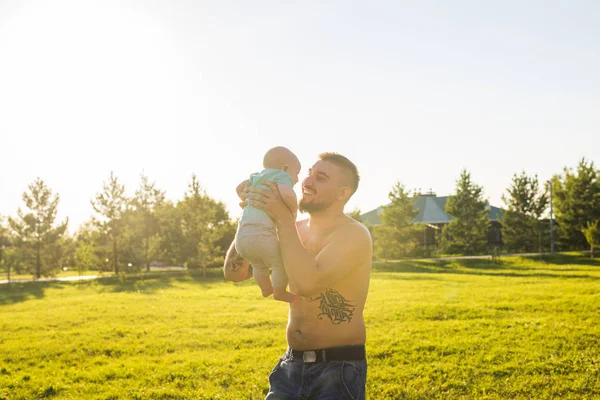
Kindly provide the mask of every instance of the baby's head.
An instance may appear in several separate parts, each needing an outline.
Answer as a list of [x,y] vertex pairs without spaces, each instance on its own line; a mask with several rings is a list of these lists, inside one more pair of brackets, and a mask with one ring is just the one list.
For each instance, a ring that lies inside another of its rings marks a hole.
[[264,156],[263,163],[263,168],[286,170],[291,176],[294,184],[298,183],[298,175],[301,169],[301,165],[296,155],[288,149],[279,145],[278,147],[274,147],[268,150]]

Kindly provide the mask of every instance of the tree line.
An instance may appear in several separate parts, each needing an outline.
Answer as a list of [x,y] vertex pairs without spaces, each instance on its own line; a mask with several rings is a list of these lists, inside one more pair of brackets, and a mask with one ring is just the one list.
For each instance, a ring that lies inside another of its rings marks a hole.
[[132,197],[125,195],[125,187],[112,172],[96,196],[90,202],[95,214],[91,220],[84,223],[74,235],[67,234],[68,219],[59,222],[56,218],[60,198],[39,178],[29,185],[23,196],[24,208],[19,208],[15,217],[0,217],[0,266],[10,279],[11,273],[30,274],[37,278],[54,275],[63,268],[90,270],[112,271],[116,273],[149,270],[152,262],[161,265],[179,265],[191,268],[214,266],[222,263],[224,253],[235,236],[236,224],[231,219],[224,204],[211,198],[201,186],[194,174],[181,200],[174,202],[166,200],[164,191],[160,189],[142,173],[139,185]]
[[[0,217],[0,266],[10,280],[10,273],[30,274],[37,278],[54,275],[62,268],[123,272],[149,270],[152,262],[164,265],[181,265],[191,268],[217,266],[222,263],[225,251],[235,236],[236,222],[231,219],[223,203],[210,198],[194,174],[182,199],[175,202],[165,200],[165,192],[161,190],[143,174],[133,196],[128,197],[123,186],[112,172],[102,188],[90,202],[95,214],[91,220],[84,223],[73,236],[67,234],[68,220],[57,222],[56,217],[60,198],[38,177],[23,194],[24,209],[19,208],[14,217]],[[388,194],[390,204],[385,206],[381,216],[382,224],[371,228],[375,239],[375,253],[378,258],[387,259],[431,255],[435,253],[456,254],[484,254],[499,245],[507,252],[536,252],[549,247],[549,185],[539,182],[537,175],[530,176],[523,172],[514,174],[510,185],[502,197],[504,204],[503,215],[498,225],[490,222],[483,188],[472,181],[470,172],[463,170],[456,183],[455,192],[447,200],[445,210],[453,219],[443,226],[427,226],[413,222],[418,212],[414,206],[416,200],[399,181]],[[575,169],[565,167],[563,172],[552,177],[555,241],[558,250],[590,249],[593,258],[594,247],[600,240],[600,172],[592,162],[582,159]],[[360,220],[360,211],[354,210],[348,214]]]
[[[469,255],[491,253],[500,250],[517,253],[547,251],[550,246],[550,188],[552,188],[554,239],[557,250],[573,250],[590,249],[590,256],[594,258],[594,246],[600,242],[600,170],[584,157],[574,169],[565,167],[561,173],[555,175],[547,182],[540,183],[537,175],[528,175],[524,172],[514,174],[510,185],[503,195],[503,214],[497,224],[489,220],[488,204],[484,197],[483,187],[473,182],[469,171],[463,169],[456,183],[455,191],[447,200],[444,211],[453,218],[450,222],[441,226],[428,226],[412,222],[418,213],[414,206],[418,196],[412,196],[399,181],[395,184],[388,196],[390,203],[383,207],[382,224],[372,227],[375,244],[375,255],[383,260],[438,254],[460,254]],[[434,250],[425,246],[429,237],[429,243],[436,243]]]

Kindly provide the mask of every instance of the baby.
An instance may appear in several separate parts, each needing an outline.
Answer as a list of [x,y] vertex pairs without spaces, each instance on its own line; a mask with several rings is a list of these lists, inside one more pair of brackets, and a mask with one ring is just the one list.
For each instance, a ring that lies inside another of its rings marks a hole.
[[[288,280],[285,272],[274,221],[269,217],[267,213],[248,204],[244,208],[243,215],[239,223],[235,239],[235,247],[237,252],[252,265],[253,276],[261,289],[262,295],[266,297],[273,293],[275,299],[281,301],[292,302],[296,296],[286,290]],[[297,212],[297,200],[293,187],[297,182],[301,166],[297,156],[285,147],[273,147],[264,155],[263,164],[264,169],[260,172],[252,174],[249,179],[241,183],[236,189],[239,195],[244,189],[256,187],[270,189],[263,182],[272,182],[277,185],[280,194],[284,202],[295,217]],[[269,267],[273,276],[269,277]]]

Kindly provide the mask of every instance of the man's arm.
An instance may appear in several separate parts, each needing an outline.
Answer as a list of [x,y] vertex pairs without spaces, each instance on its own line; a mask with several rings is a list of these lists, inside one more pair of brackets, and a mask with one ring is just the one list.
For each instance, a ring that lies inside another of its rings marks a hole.
[[291,280],[297,285],[296,293],[304,297],[309,297],[319,294],[325,289],[332,286],[358,266],[371,262],[372,254],[372,243],[370,235],[367,229],[357,222],[351,222],[339,227],[337,231],[333,233],[328,244],[314,257],[306,251],[299,237],[294,220],[274,185],[267,183],[271,188],[271,192],[257,189],[250,196],[253,206],[265,210],[273,219],[277,223],[280,246],[286,272]]
[[277,186],[277,187],[281,196],[283,201],[293,215],[294,220],[296,219],[298,207],[297,198],[292,186],[288,184],[281,184]]
[[248,279],[252,277],[252,273],[250,265],[245,259],[238,254],[235,248],[235,239],[230,246],[228,250],[225,258],[224,267],[224,274],[225,280],[230,281],[237,282],[241,282]]
[[306,297],[311,297],[319,294],[334,285],[359,266],[370,262],[372,257],[372,242],[368,230],[356,222],[350,222],[340,227],[332,235],[328,244],[314,257],[306,251],[299,237],[295,224],[288,220],[282,220],[278,225],[278,231],[281,251],[285,269],[290,279],[298,285],[297,294]]

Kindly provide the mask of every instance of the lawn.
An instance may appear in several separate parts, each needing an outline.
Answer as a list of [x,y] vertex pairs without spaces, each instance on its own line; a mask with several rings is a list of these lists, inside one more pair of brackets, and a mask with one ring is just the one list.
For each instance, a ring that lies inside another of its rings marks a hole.
[[[188,271],[151,274],[145,277],[108,278],[83,282],[37,282],[0,285],[0,399],[262,399],[268,388],[267,375],[285,349],[286,305],[263,297],[252,281],[239,284],[224,283],[218,271],[210,271],[208,278]],[[569,254],[548,260],[506,257],[497,265],[485,260],[418,261],[375,264],[365,314],[368,336],[367,347],[369,367],[367,389],[369,399],[474,399],[537,398],[585,399],[600,398],[600,262]]]

